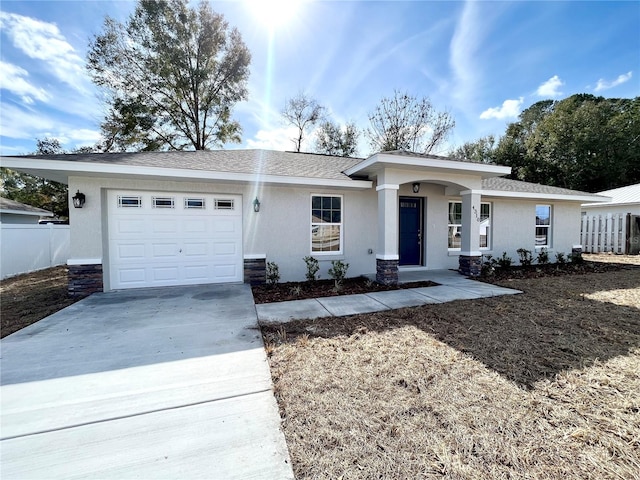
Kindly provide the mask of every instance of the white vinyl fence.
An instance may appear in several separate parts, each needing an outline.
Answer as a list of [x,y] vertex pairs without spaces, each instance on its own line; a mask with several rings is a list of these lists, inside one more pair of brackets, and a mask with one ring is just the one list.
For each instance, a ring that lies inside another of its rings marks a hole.
[[69,258],[70,238],[69,225],[52,225],[9,224],[3,223],[0,227],[0,273],[2,279],[19,274],[39,270],[53,266],[65,264]]
[[627,236],[627,215],[620,213],[613,214],[609,213],[600,215],[594,214],[582,214],[581,241],[583,252],[588,253],[592,253],[609,252],[621,254],[626,254]]

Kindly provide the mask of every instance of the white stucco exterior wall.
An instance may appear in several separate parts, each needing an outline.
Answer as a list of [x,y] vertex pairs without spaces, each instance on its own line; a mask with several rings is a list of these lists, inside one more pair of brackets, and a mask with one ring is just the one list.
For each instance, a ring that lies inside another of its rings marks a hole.
[[[71,244],[71,261],[75,263],[102,263],[105,271],[105,282],[108,278],[107,217],[106,190],[110,189],[144,191],[234,194],[243,196],[243,255],[254,255],[265,254],[267,259],[278,264],[282,281],[305,280],[306,267],[302,258],[311,254],[311,194],[341,195],[343,199],[343,255],[312,254],[320,261],[322,278],[327,278],[331,260],[341,260],[350,264],[348,275],[353,276],[375,272],[375,255],[377,248],[377,203],[375,189],[354,191],[334,188],[263,186],[256,189],[254,185],[223,183],[203,183],[153,180],[71,177],[69,181],[69,192],[79,190],[86,195],[86,203],[82,209],[70,209]],[[253,212],[253,200],[257,197],[262,205],[259,213]]]

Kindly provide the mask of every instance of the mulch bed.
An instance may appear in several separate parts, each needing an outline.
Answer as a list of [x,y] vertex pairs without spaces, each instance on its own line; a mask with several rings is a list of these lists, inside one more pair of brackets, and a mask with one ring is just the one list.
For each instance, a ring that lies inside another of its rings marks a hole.
[[577,263],[534,265],[524,267],[519,265],[511,267],[507,269],[496,267],[492,273],[482,276],[479,280],[489,283],[494,283],[506,280],[539,278],[546,277],[553,277],[569,275],[576,275],[592,273],[600,273],[630,269],[635,269],[640,268],[636,265],[617,263],[610,263],[585,261],[582,263]]
[[345,279],[340,289],[336,290],[335,285],[333,280],[317,280],[313,282],[308,281],[304,282],[292,282],[280,283],[273,285],[260,285],[252,287],[255,304],[270,303],[304,299],[356,294],[413,288],[428,287],[437,285],[438,284],[430,281],[413,282],[391,286],[385,286],[369,280],[363,277],[350,278]]

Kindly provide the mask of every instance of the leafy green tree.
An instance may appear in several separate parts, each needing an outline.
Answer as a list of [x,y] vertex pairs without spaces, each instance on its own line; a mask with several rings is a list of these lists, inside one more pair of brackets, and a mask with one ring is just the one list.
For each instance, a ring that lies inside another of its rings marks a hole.
[[348,157],[357,155],[357,144],[360,133],[354,123],[348,123],[343,129],[334,122],[327,120],[322,123],[316,133],[316,152],[331,155]]
[[512,178],[528,181],[593,192],[640,182],[640,96],[633,99],[608,99],[587,94],[577,94],[559,101],[546,100],[535,104],[520,114],[520,120],[509,125],[505,134],[500,140],[494,154],[494,162],[512,167]]
[[419,98],[410,94],[394,91],[393,97],[384,97],[369,116],[370,125],[365,131],[374,152],[400,150],[422,153],[430,153],[443,144],[455,126],[455,121],[449,113],[444,111],[440,112],[435,109],[428,97]]
[[472,142],[466,142],[461,146],[450,151],[448,155],[453,158],[461,159],[479,163],[495,163],[494,158],[496,146],[496,138],[492,135],[488,135],[477,140]]
[[315,100],[303,92],[299,92],[296,96],[286,100],[285,105],[281,113],[285,121],[296,128],[296,137],[292,139],[295,151],[300,153],[304,139],[315,124],[324,118],[326,109]]
[[[42,178],[4,168],[0,168],[0,175],[2,182],[1,193],[3,197],[36,207],[45,209],[54,213],[57,217],[65,219],[69,216],[68,193],[68,186],[63,184]],[[32,154],[37,155],[53,155],[65,153],[59,141],[53,138],[37,139],[37,150]]]
[[205,149],[231,142],[240,142],[241,125],[232,118],[232,109],[237,102],[248,99],[247,82],[249,74],[250,54],[237,29],[229,27],[223,16],[212,11],[209,2],[202,1],[197,8],[191,8],[186,0],[139,0],[134,11],[124,25],[109,17],[105,19],[103,32],[94,38],[90,45],[87,60],[87,69],[94,83],[106,91],[108,114],[101,127],[105,138],[103,150]]

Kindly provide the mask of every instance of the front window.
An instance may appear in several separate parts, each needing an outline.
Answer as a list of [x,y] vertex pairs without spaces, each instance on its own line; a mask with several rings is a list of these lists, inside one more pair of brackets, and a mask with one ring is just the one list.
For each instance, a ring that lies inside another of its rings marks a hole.
[[342,254],[342,196],[316,195],[312,195],[311,204],[311,252],[322,254]]
[[[461,249],[462,212],[462,202],[458,201],[449,201],[448,228],[448,248],[452,250]],[[477,215],[477,219],[480,224],[479,228],[480,232],[479,241],[479,245],[480,249],[489,249],[491,242],[490,233],[491,235],[491,203],[485,202],[481,202],[480,211]]]
[[535,237],[535,246],[539,248],[544,247],[550,247],[551,241],[551,205],[536,205],[536,214]]

